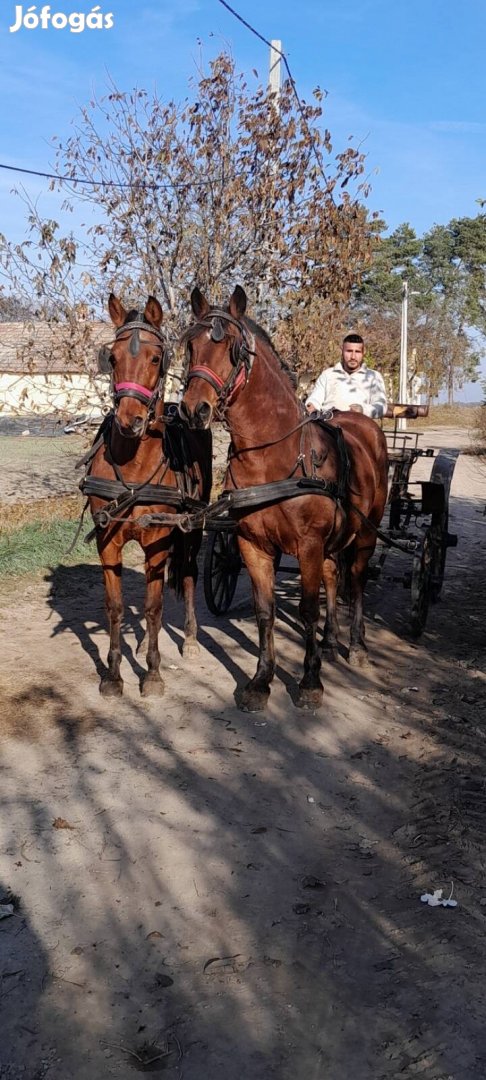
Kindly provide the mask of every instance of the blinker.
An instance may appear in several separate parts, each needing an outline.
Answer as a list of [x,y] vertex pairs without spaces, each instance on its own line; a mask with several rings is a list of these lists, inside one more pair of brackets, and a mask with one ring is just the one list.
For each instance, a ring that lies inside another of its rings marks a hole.
[[111,352],[110,348],[105,345],[98,350],[98,371],[102,374],[107,374],[111,373],[112,367],[110,360]]

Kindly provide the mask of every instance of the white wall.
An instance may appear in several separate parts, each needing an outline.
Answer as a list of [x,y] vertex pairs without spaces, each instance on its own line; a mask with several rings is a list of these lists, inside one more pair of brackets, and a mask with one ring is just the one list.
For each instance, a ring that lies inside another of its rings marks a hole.
[[98,374],[94,378],[84,374],[72,374],[20,375],[9,373],[0,373],[0,415],[18,415],[24,413],[33,413],[41,415],[59,412],[72,416],[81,413],[97,415],[111,405],[110,376]]

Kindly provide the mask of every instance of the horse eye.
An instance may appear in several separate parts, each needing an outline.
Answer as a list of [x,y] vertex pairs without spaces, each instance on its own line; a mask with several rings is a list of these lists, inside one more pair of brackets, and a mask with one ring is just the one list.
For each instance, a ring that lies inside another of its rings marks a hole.
[[152,357],[152,363],[154,364],[158,364],[160,361],[160,356],[158,355]]

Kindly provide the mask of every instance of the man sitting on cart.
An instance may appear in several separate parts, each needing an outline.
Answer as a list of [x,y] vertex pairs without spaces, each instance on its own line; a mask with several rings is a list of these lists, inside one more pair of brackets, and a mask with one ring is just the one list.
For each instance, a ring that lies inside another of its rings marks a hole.
[[387,408],[387,401],[384,381],[380,373],[364,365],[364,342],[360,335],[351,332],[343,339],[341,359],[333,367],[323,370],[306,401],[306,409],[310,414],[316,411],[325,412],[334,409],[360,412],[374,419],[382,419]]

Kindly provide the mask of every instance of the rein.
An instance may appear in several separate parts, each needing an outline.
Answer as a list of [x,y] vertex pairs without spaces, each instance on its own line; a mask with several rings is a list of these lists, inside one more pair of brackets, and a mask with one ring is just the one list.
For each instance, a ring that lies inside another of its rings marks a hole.
[[[278,444],[283,441],[284,441],[296,432],[303,429],[308,424],[315,421],[315,417],[309,416],[304,418],[301,422],[289,430],[282,436],[274,440],[244,448],[234,453],[229,453],[228,458],[229,460],[241,454],[248,453],[257,450],[265,449]],[[246,437],[242,433],[238,432],[236,433],[242,438]]]

